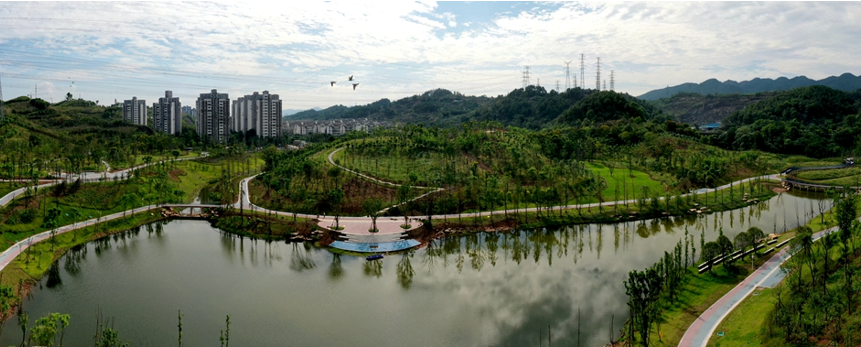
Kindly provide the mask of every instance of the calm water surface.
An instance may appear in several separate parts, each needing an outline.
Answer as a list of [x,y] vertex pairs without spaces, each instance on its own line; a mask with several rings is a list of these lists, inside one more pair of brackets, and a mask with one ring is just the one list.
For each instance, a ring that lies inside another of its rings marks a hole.
[[[72,319],[65,337],[66,345],[82,346],[92,344],[96,310],[113,319],[121,338],[135,346],[168,346],[177,344],[177,310],[183,311],[183,343],[187,346],[217,346],[226,314],[231,316],[230,342],[236,346],[514,346],[537,345],[541,334],[546,346],[548,325],[552,331],[553,345],[576,345],[578,336],[583,346],[601,346],[618,334],[628,313],[622,281],[631,269],[643,269],[658,260],[665,250],[671,250],[687,229],[695,237],[698,250],[701,231],[708,241],[715,240],[720,226],[730,238],[754,225],[768,233],[794,227],[819,213],[818,197],[784,193],[763,203],[732,211],[706,215],[612,224],[574,226],[557,230],[480,233],[449,237],[405,255],[393,255],[372,263],[358,257],[336,255],[314,246],[242,239],[219,231],[203,221],[178,220],[151,225],[86,244],[63,257],[23,304],[33,321],[49,312],[71,313]],[[7,321],[0,345],[19,344],[21,335],[14,316]]]

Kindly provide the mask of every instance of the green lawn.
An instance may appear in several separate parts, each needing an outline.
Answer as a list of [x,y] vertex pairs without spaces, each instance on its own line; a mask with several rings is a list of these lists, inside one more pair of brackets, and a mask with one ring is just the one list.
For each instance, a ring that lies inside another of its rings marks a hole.
[[[767,288],[755,291],[741,302],[718,326],[715,333],[708,342],[708,346],[720,347],[739,346],[759,346],[762,339],[760,332],[766,319],[766,313],[772,309],[776,300],[774,293],[774,289]],[[724,336],[717,336],[719,332],[723,332]]]
[[608,167],[599,163],[586,163],[587,168],[607,182],[607,187],[601,193],[603,200],[608,201],[625,200],[626,194],[629,200],[642,195],[642,187],[648,187],[650,195],[658,194],[662,197],[665,191],[665,186],[663,182],[653,179],[646,173],[641,171],[616,168],[612,170]]

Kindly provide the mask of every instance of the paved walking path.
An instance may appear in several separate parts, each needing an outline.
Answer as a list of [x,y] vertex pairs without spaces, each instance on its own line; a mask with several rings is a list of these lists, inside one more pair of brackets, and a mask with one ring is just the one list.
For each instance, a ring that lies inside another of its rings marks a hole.
[[[788,245],[773,256],[744,280],[717,301],[697,318],[686,331],[678,346],[689,347],[705,346],[722,320],[740,303],[757,288],[774,286],[786,275],[779,267],[791,257],[789,251],[790,247]],[[815,233],[813,237],[814,241],[837,230],[837,226]]]

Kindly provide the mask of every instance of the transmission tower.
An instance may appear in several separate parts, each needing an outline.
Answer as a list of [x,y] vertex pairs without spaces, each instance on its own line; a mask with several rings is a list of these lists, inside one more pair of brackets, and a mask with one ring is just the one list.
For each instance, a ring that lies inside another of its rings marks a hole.
[[558,79],[556,82],[556,91],[559,92],[560,90],[560,84]]
[[577,82],[577,75],[575,72],[574,77],[573,83],[574,81],[574,86],[579,86]]
[[[571,61],[566,61],[564,62],[566,66],[565,68],[566,76],[566,90],[571,88],[570,79],[570,69],[569,71]],[[576,76],[575,79],[576,80]],[[576,81],[575,82],[576,85]]]
[[584,79],[585,73],[585,55],[581,53],[580,68],[580,73],[581,83],[580,85],[581,89],[585,89],[585,77]]
[[3,102],[2,87],[2,80],[0,80],[0,123],[2,123],[5,119],[4,106]]
[[605,79],[603,82],[603,90],[607,90],[607,82]]
[[601,89],[600,67],[600,57],[597,58],[596,69],[596,89],[600,91]]
[[529,66],[525,66],[522,75],[523,88],[525,89],[526,87],[530,85],[530,81],[529,72],[530,67]]
[[614,70],[611,70],[610,83],[610,89],[611,91],[615,91],[614,74]]

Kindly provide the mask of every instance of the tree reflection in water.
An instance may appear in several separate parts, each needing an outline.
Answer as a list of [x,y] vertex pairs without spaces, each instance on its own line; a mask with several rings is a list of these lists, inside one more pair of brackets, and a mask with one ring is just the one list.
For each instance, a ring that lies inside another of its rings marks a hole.
[[328,278],[333,281],[339,280],[343,277],[344,273],[344,269],[343,268],[341,259],[341,255],[337,253],[333,253],[333,258],[329,268],[328,274]]
[[402,254],[400,260],[397,265],[396,272],[397,276],[397,280],[403,289],[408,290],[412,283],[415,272],[411,264],[411,259],[414,255],[414,251],[409,251]]
[[374,260],[366,261],[363,265],[363,272],[365,276],[372,277],[380,278],[382,275],[382,259],[378,259]]
[[316,265],[312,259],[310,252],[310,248],[311,246],[306,243],[302,243],[302,250],[299,243],[293,243],[292,246],[291,260],[290,269],[299,272],[312,269],[316,267]]

